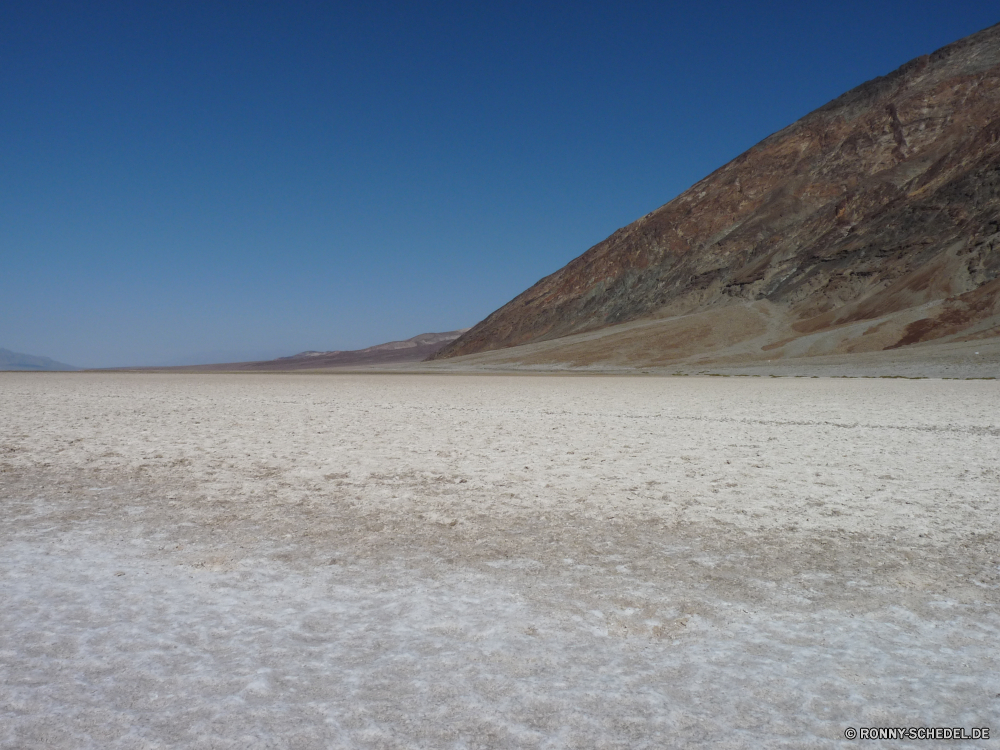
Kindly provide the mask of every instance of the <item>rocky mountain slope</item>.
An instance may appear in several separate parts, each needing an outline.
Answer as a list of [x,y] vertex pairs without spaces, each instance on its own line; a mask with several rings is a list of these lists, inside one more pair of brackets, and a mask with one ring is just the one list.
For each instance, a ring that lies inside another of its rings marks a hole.
[[432,356],[446,358],[552,340],[625,324],[633,339],[625,352],[611,333],[599,337],[599,352],[577,335],[572,353],[548,346],[543,359],[578,363],[618,359],[627,364],[661,363],[706,352],[735,357],[764,358],[883,350],[935,342],[1000,337],[1000,28],[999,24],[910,62],[892,73],[859,86],[756,145],[667,204],[618,231],[552,275],[545,278]]
[[47,357],[35,356],[11,351],[0,347],[0,371],[71,371],[79,368],[53,360]]
[[359,350],[339,351],[308,351],[286,357],[264,361],[201,365],[159,369],[195,371],[283,371],[320,369],[340,367],[368,367],[421,361],[434,354],[442,347],[456,339],[468,329],[462,329],[454,331],[439,333],[423,333],[406,340],[388,342]]

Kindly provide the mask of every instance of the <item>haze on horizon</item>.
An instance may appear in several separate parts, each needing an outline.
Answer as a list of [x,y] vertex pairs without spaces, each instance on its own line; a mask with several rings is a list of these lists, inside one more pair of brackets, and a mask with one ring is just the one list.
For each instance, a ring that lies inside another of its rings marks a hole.
[[468,327],[614,231],[665,202],[763,138],[847,90],[999,20],[994,3],[975,1],[948,7],[932,2],[853,2],[816,7],[790,3],[718,3],[676,8],[660,4],[508,4],[493,9],[459,4],[368,3],[349,11],[309,3],[241,5],[9,3],[0,8],[0,88],[5,104],[0,155],[0,347],[89,367],[262,359],[310,349],[355,349],[420,333]]

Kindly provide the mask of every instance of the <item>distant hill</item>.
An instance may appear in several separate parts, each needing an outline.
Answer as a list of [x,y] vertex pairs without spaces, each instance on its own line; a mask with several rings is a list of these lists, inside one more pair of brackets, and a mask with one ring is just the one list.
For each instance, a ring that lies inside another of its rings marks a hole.
[[909,347],[1000,339],[1000,28],[999,24],[912,61],[892,73],[863,84],[767,138],[668,203],[608,237],[495,312],[434,356],[436,360],[530,345],[532,364],[647,366],[693,359],[769,360],[896,350]]
[[75,371],[81,368],[55,361],[47,357],[37,356],[14,352],[0,347],[0,371]]
[[389,342],[358,350],[338,351],[309,351],[272,360],[187,366],[155,369],[193,371],[287,371],[357,367],[361,368],[422,361],[434,354],[444,346],[456,339],[468,329],[439,333],[424,333],[405,340]]

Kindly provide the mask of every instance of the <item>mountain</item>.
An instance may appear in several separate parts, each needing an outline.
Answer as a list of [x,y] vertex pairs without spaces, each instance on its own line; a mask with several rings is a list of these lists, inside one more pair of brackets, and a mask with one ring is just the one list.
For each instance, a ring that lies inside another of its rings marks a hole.
[[537,362],[658,364],[689,357],[760,359],[885,350],[928,343],[1000,337],[1000,28],[999,24],[912,61],[892,73],[863,84],[757,144],[668,203],[618,231],[505,305],[433,356],[436,360],[548,341],[532,355]]
[[406,340],[389,342],[359,350],[341,351],[308,351],[286,357],[264,361],[189,366],[157,369],[196,371],[281,371],[351,367],[370,367],[422,361],[435,353],[443,346],[455,340],[468,328],[442,333],[423,333]]
[[49,358],[24,354],[0,348],[0,371],[72,371],[80,369],[76,367],[55,361]]

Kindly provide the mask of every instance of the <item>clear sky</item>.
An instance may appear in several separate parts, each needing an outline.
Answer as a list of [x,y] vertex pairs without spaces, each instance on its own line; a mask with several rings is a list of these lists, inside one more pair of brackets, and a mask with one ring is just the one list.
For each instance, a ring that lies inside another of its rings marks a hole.
[[665,202],[763,138],[846,90],[1000,20],[996,0],[788,2],[341,2],[9,1],[0,3],[0,346],[87,367],[266,358],[304,351],[356,348],[426,332],[468,327],[617,229]]

